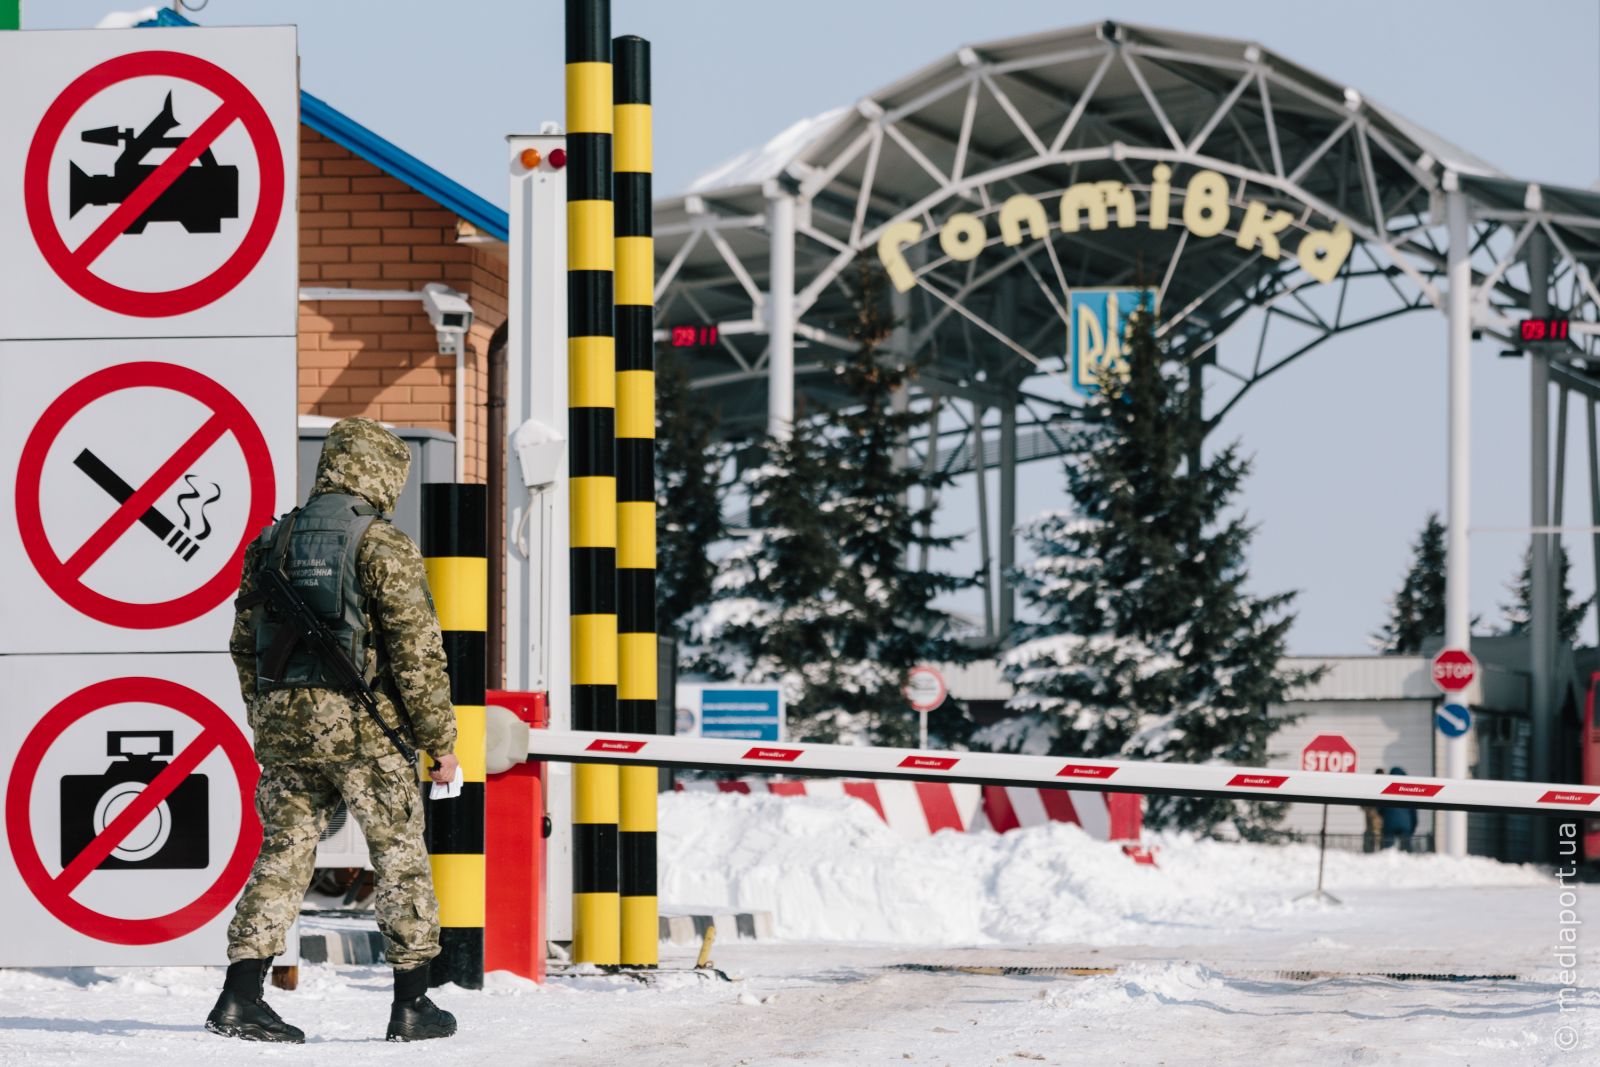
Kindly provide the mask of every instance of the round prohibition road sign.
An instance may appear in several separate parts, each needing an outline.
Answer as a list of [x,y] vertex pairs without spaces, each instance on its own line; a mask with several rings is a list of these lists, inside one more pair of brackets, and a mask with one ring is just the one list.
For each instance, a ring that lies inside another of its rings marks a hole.
[[[252,749],[237,725],[213,702],[196,691],[167,679],[128,677],[101,681],[69,696],[45,714],[20,747],[5,797],[6,829],[13,857],[24,883],[51,915],[81,934],[113,944],[146,945],[170,941],[190,933],[214,919],[245,886],[262,834],[252,803],[258,772]],[[31,800],[35,779],[47,751],[68,727],[99,710],[124,703],[148,703],[172,709],[200,724],[201,732],[83,848],[59,874],[52,876],[42,861],[32,823]],[[213,884],[190,902],[162,915],[133,919],[103,914],[76,901],[71,895],[207,757],[220,748],[238,780],[241,808],[239,838]]]
[[[170,363],[142,362],[113,366],[88,375],[63,392],[41,415],[23,447],[17,472],[15,510],[20,540],[39,576],[62,601],[97,621],[128,629],[145,630],[172,627],[200,617],[236,593],[244,548],[271,519],[276,484],[270,452],[262,433],[243,403],[223,386],[197,371]],[[172,390],[192,398],[211,411],[209,417],[141,486],[137,487],[84,543],[63,557],[49,542],[41,511],[41,483],[46,457],[65,424],[92,402],[122,390],[153,387]],[[248,517],[237,545],[216,574],[191,591],[160,602],[136,603],[119,600],[88,587],[83,574],[140,520],[145,511],[221,438],[231,435],[242,452],[250,481]]]
[[[148,51],[117,56],[88,70],[67,86],[42,116],[27,153],[23,177],[24,204],[31,231],[44,259],[67,286],[97,306],[126,315],[150,319],[190,313],[226,295],[248,276],[271,244],[282,211],[286,183],[282,151],[268,114],[247,87],[221,67],[191,54],[167,51]],[[79,246],[68,249],[49,197],[49,165],[72,117],[96,95],[121,82],[142,77],[162,77],[190,82],[220,98],[220,106],[175,148]],[[92,272],[97,258],[130,228],[236,120],[241,123],[254,149],[259,170],[259,189],[255,213],[238,247],[214,272],[189,284],[165,291],[142,291],[121,286]]]
[[926,714],[942,706],[948,695],[947,685],[941,673],[931,666],[919,665],[909,670],[903,692],[913,710]]

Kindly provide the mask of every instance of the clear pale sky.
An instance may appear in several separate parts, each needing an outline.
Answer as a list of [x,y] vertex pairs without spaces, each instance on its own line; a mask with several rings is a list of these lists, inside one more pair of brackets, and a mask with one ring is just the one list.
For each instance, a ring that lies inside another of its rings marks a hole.
[[[942,2],[938,0],[615,0],[613,30],[642,34],[654,43],[657,189],[671,194],[704,169],[770,137],[793,121],[865,95],[965,44],[1106,19],[1252,39],[1375,100],[1519,177],[1586,186],[1600,177],[1600,5],[1593,0],[1268,2],[1175,0]],[[1301,653],[1363,652],[1427,512],[1445,504],[1444,319],[1420,313],[1333,340],[1254,391],[1219,430],[1221,439],[1239,437],[1257,460],[1243,503],[1259,529],[1252,558],[1253,585],[1262,592],[1302,589],[1291,645]],[[193,19],[207,25],[298,24],[303,87],[499,204],[506,202],[502,136],[562,118],[562,3],[558,0],[211,0]],[[1483,344],[1474,354],[1473,525],[1525,525],[1528,513],[1528,363],[1496,358],[1497,345]],[[1473,536],[1472,611],[1495,622],[1526,539],[1499,533]],[[24,28],[90,27],[109,11],[140,7],[123,0],[24,0]],[[1021,468],[1019,515],[1061,503],[1059,466],[1048,462]],[[1582,407],[1573,404],[1567,523],[1588,522]],[[1580,596],[1594,588],[1592,548],[1587,538],[1566,538]]]

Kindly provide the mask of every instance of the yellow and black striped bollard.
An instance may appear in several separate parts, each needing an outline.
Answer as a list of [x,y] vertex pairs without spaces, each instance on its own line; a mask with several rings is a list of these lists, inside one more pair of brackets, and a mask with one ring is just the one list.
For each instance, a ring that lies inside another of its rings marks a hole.
[[[575,729],[613,731],[617,728],[615,352],[613,319],[612,88],[609,0],[568,0],[566,12],[566,71],[568,244],[570,549],[572,630],[572,724]],[[573,961],[613,966],[619,962],[620,909],[618,894],[618,771],[614,766],[578,765],[574,770],[573,848]]]
[[[656,548],[653,455],[655,428],[653,345],[652,139],[649,42],[634,35],[614,39],[616,254],[616,423],[618,547],[617,566],[619,657],[618,719],[621,732],[648,734],[655,733],[657,701],[657,647],[655,597]],[[649,766],[620,768],[620,826],[621,962],[627,966],[655,967],[659,961],[659,926],[656,883],[657,771]]]
[[426,838],[440,911],[441,953],[432,963],[431,984],[454,982],[465,988],[482,988],[485,908],[485,717],[487,602],[487,487],[483,485],[442,483],[422,485],[422,551],[430,589],[441,626],[457,726],[456,752],[465,780],[459,797],[425,803],[427,825]]

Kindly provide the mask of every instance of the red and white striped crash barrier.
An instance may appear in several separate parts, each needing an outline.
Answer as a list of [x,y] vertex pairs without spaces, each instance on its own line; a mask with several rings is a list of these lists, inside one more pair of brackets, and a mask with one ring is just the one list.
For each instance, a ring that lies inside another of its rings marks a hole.
[[868,804],[890,828],[905,837],[924,837],[942,830],[972,832],[990,829],[999,832],[1054,823],[1074,824],[1099,841],[1138,842],[1142,827],[1142,799],[1139,795],[1019,786],[983,786],[961,782],[929,781],[813,780],[778,780],[749,776],[735,779],[680,781],[675,786],[680,791],[735,793],[765,793],[788,796],[849,796]]
[[802,743],[753,744],[745,741],[567,731],[528,730],[526,758],[560,761],[685,767],[746,773],[779,771],[784,774],[971,782],[976,784],[1143,793],[1233,797],[1242,799],[1543,814],[1567,817],[1600,814],[1600,791],[1593,787],[1531,782],[1362,775],[1297,770],[848,746]]

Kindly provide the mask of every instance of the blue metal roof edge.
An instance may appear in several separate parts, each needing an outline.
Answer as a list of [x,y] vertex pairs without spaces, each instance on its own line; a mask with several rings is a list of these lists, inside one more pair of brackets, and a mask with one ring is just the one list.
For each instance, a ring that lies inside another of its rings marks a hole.
[[509,228],[508,213],[344,114],[305,90],[300,90],[301,118],[303,123],[461,216],[486,233],[502,241],[507,240]]
[[[508,240],[509,218],[506,212],[310,93],[302,89],[300,93],[300,116],[304,124],[461,216],[487,234],[501,241]],[[137,24],[142,27],[191,27],[197,24],[170,9],[163,8],[153,18]]]

